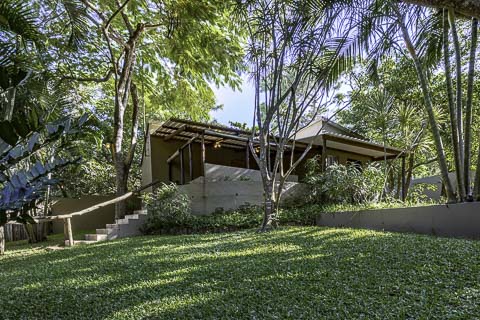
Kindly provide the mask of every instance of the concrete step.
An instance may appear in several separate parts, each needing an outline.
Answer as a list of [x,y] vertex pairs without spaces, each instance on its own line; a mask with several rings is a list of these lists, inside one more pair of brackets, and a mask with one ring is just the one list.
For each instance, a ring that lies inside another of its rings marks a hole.
[[[89,244],[97,242],[98,241],[94,241],[80,240],[74,240],[74,245],[83,244]],[[69,246],[69,240],[65,240],[65,246]]]
[[115,232],[119,229],[117,228],[104,228],[102,229],[96,229],[96,234],[110,234]]
[[123,218],[128,219],[139,219],[139,214],[133,214],[129,215],[127,215]]
[[119,225],[117,224],[106,224],[106,228],[109,229],[118,229],[119,227]]
[[116,220],[116,224],[120,225],[123,224],[128,224],[128,219],[123,218],[125,219],[120,219]]
[[141,215],[147,215],[148,211],[146,210],[136,210],[132,213],[136,214]]
[[86,234],[85,236],[85,240],[90,241],[98,241],[107,240],[107,234]]

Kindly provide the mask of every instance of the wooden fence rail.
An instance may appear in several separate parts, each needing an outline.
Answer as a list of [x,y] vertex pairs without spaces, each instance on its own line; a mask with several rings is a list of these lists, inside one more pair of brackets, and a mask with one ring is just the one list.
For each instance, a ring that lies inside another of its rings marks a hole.
[[138,194],[142,191],[155,185],[160,181],[156,180],[146,185],[145,185],[134,191],[129,192],[123,195],[113,199],[103,202],[82,210],[68,214],[52,216],[44,217],[32,217],[34,221],[38,223],[43,222],[48,222],[56,220],[64,220],[64,239],[68,241],[68,246],[72,246],[74,245],[72,225],[71,222],[71,218],[76,216],[80,216],[98,209],[106,206],[120,202],[134,195]]

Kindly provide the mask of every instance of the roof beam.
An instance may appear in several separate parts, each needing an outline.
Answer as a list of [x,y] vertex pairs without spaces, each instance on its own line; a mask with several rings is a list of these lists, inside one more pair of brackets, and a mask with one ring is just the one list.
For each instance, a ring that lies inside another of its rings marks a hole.
[[381,152],[388,152],[386,153],[397,155],[402,153],[404,151],[390,148],[391,147],[384,147],[379,145],[375,145],[368,142],[347,139],[334,135],[332,135],[327,133],[325,134],[320,135],[322,136],[326,136],[328,141],[330,141],[342,143],[349,145],[367,149],[374,150]]
[[186,130],[187,126],[185,125],[183,125],[177,129],[176,130],[165,137],[164,136],[164,141],[167,141]]
[[372,161],[377,161],[390,160],[400,158],[402,158],[402,155],[398,154],[400,155],[391,155],[384,157],[385,156],[377,157],[373,158]]

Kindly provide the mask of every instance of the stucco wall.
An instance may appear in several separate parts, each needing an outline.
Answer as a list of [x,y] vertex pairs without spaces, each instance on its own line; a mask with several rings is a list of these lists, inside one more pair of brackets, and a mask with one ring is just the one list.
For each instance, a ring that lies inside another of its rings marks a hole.
[[[205,163],[205,171],[206,181],[210,182],[225,181],[252,181],[261,182],[262,180],[261,175],[259,170],[249,169],[234,167]],[[287,179],[287,181],[298,182],[298,177],[295,175],[290,175]],[[203,177],[198,177],[200,178],[195,179],[192,183],[203,183]]]
[[[263,187],[261,182],[255,181],[216,181],[218,182],[193,183],[180,186],[180,190],[188,195],[191,201],[192,213],[198,215],[209,214],[220,208],[225,210],[234,209],[245,204],[261,205],[263,202]],[[299,196],[305,191],[305,185],[294,182],[287,182],[284,188],[285,189],[283,200],[290,200]]]
[[429,234],[441,236],[460,237],[480,239],[480,203],[466,203],[446,205],[438,205],[419,207],[391,209],[373,210],[354,212],[332,213],[321,213],[317,218],[317,225],[322,226],[360,228],[401,232],[408,232],[424,234]]

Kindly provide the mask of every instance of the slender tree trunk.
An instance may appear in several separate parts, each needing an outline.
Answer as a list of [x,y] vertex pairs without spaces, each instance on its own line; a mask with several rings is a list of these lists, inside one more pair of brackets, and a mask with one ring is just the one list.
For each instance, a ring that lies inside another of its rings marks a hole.
[[455,166],[455,172],[457,180],[457,192],[461,201],[465,200],[464,193],[459,191],[464,190],[463,175],[460,151],[459,140],[460,134],[458,124],[458,114],[455,105],[452,81],[449,51],[449,36],[448,32],[449,28],[449,17],[448,10],[444,8],[443,15],[443,40],[444,62],[447,95],[448,99],[449,110],[451,129],[451,136]]
[[457,119],[458,141],[458,164],[457,171],[461,171],[457,175],[457,181],[458,189],[457,191],[460,201],[465,201],[465,182],[464,178],[465,170],[464,166],[465,156],[465,145],[463,139],[463,113],[462,90],[462,61],[460,49],[460,42],[458,39],[457,27],[455,23],[455,13],[453,9],[448,9],[448,17],[452,31],[453,46],[455,53],[456,86],[456,105]]
[[448,168],[447,164],[442,140],[439,129],[437,124],[428,86],[428,83],[420,61],[417,55],[406,26],[405,26],[402,15],[399,10],[398,5],[395,6],[396,13],[404,41],[414,63],[421,87],[425,102],[426,109],[430,126],[434,140],[442,178],[445,185],[447,196],[449,202],[456,202],[456,199],[448,173]]
[[[479,201],[480,201],[480,146],[479,148],[477,158],[477,163],[475,176],[474,181],[474,187],[473,196],[474,200]],[[480,140],[480,136],[479,134],[479,138]]]
[[406,199],[407,198],[411,182],[413,173],[415,158],[415,153],[413,152],[411,152],[409,156],[408,163],[407,175],[405,183],[405,194],[404,198]]
[[0,255],[4,255],[5,249],[5,234],[4,225],[0,225]]
[[10,89],[11,91],[9,99],[7,105],[6,103],[6,108],[5,113],[3,117],[4,120],[9,121],[12,119],[13,115],[14,108],[16,95],[16,87],[14,87]]
[[262,232],[267,231],[271,228],[275,227],[274,218],[275,207],[273,182],[272,179],[268,179],[264,182],[265,202],[264,200],[265,205],[264,210],[264,216],[260,231]]
[[[463,181],[463,171],[464,155],[463,124],[463,110],[462,93],[462,89],[461,50],[456,27],[455,16],[454,10],[450,9],[448,10],[449,16],[449,20],[451,28],[455,54],[456,66],[456,101],[457,123],[458,130],[459,148],[460,161],[462,177],[462,183]],[[465,187],[463,183],[463,189],[458,193],[463,194]]]
[[465,192],[469,199],[471,199],[471,181],[470,177],[471,157],[471,148],[472,140],[471,142],[472,126],[472,111],[473,91],[473,87],[475,71],[475,64],[476,54],[478,35],[478,20],[473,17],[471,25],[471,43],[469,59],[469,63],[467,81],[467,97],[466,106],[465,129],[465,153],[464,170]]

